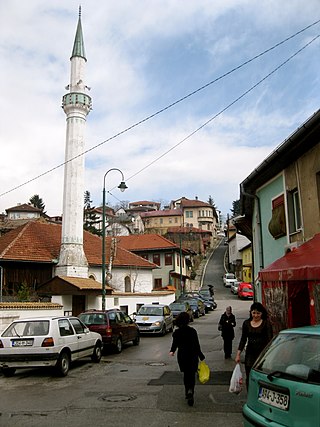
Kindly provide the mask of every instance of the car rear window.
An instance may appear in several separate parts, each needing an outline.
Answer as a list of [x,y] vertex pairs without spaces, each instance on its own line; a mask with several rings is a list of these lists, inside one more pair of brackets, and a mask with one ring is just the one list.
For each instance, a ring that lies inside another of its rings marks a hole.
[[183,304],[170,304],[170,309],[173,310],[181,310],[181,311],[185,310],[185,305]]
[[304,334],[283,333],[278,335],[273,341],[268,349],[260,356],[253,368],[266,374],[275,373],[280,376],[283,374],[283,376],[293,377],[304,381],[308,380],[315,382],[320,383],[320,336]]
[[2,334],[3,337],[12,337],[33,336],[43,336],[48,334],[49,330],[49,320],[36,320],[34,321],[23,321],[15,322],[8,327]]
[[86,325],[102,325],[106,323],[105,315],[102,313],[86,313],[79,315],[80,320]]

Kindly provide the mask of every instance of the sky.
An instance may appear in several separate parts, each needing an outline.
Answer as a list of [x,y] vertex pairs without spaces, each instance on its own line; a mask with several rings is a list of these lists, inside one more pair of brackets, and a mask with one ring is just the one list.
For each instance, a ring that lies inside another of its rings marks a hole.
[[[240,197],[239,185],[267,156],[319,108],[320,78],[320,38],[312,40],[320,34],[320,17],[319,0],[159,0],[81,0],[81,18],[87,62],[85,84],[90,87],[93,108],[87,118],[85,141],[85,191],[90,191],[92,206],[102,206],[103,175],[106,174],[107,203],[114,206],[121,201],[157,200],[164,205],[181,197],[208,201],[210,195],[223,216],[231,213],[232,203]],[[79,15],[79,1],[51,0],[0,0],[0,71],[1,91],[0,114],[0,213],[20,203],[27,203],[35,193],[42,197],[47,215],[54,216],[62,214],[66,118],[60,104],[70,78],[70,59]],[[128,188],[123,194],[116,188],[121,180],[121,173],[109,169],[121,169]]]

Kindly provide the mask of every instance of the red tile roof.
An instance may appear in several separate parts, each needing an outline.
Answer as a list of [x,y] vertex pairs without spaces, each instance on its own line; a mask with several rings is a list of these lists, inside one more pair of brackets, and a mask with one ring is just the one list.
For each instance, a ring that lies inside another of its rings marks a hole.
[[[61,239],[61,224],[43,222],[35,220],[12,230],[0,237],[0,259],[18,261],[41,262],[51,262],[55,259],[59,258]],[[132,266],[149,269],[156,268],[155,264],[151,263],[144,259],[132,253],[118,245],[115,254],[113,265],[118,267],[123,266]],[[88,232],[84,231],[84,249],[89,265],[101,265],[101,245],[102,247],[101,238]],[[106,238],[106,258],[109,259],[110,247],[111,238]]]
[[176,249],[179,247],[175,243],[157,234],[135,234],[137,235],[122,236],[118,236],[117,239],[120,246],[133,251],[151,250],[172,249]]
[[39,208],[37,208],[31,205],[27,204],[22,204],[6,209],[6,212],[40,212],[41,214],[42,210]]
[[183,208],[190,207],[209,207],[213,208],[213,206],[208,203],[198,200],[191,200],[184,198],[182,198],[180,204]]

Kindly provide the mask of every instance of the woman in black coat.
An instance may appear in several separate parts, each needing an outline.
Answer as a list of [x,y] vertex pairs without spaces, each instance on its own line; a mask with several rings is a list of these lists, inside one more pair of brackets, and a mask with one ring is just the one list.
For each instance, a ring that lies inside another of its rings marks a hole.
[[272,326],[268,319],[268,313],[264,306],[258,302],[254,302],[250,308],[250,317],[243,322],[242,331],[242,335],[239,344],[237,354],[235,360],[236,363],[240,363],[240,355],[246,346],[245,357],[246,385],[248,390],[250,371],[252,367],[259,355],[272,338],[273,335]]
[[232,308],[233,307],[230,306],[226,307],[226,309],[225,313],[223,313],[221,317],[218,325],[218,329],[221,331],[221,335],[223,339],[224,343],[224,349],[225,359],[227,359],[231,358],[232,350],[232,342],[234,338],[235,334],[234,333],[234,328],[236,325],[236,321],[235,317],[232,312]]
[[201,351],[198,335],[196,330],[188,325],[189,321],[189,315],[185,312],[181,312],[176,319],[176,324],[179,328],[174,331],[172,344],[169,355],[173,356],[178,348],[177,359],[180,371],[184,373],[184,382],[186,399],[188,399],[188,403],[191,407],[194,402],[194,397],[195,379],[198,368],[199,359],[204,361],[205,357]]

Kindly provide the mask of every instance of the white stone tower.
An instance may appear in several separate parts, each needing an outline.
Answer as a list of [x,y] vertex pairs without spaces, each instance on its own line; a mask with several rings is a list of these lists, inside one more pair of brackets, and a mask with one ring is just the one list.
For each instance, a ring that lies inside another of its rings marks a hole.
[[67,117],[65,160],[64,179],[63,207],[62,228],[62,236],[59,259],[55,273],[60,276],[84,277],[88,278],[88,263],[83,248],[83,217],[84,195],[84,155],[80,155],[84,152],[84,137],[86,122],[86,117],[89,113],[91,109],[91,98],[85,93],[88,88],[84,83],[85,79],[84,73],[85,69],[86,61],[81,22],[81,8],[80,6],[78,22],[71,59],[71,72],[70,83],[66,88],[70,92],[63,96],[62,107]]

